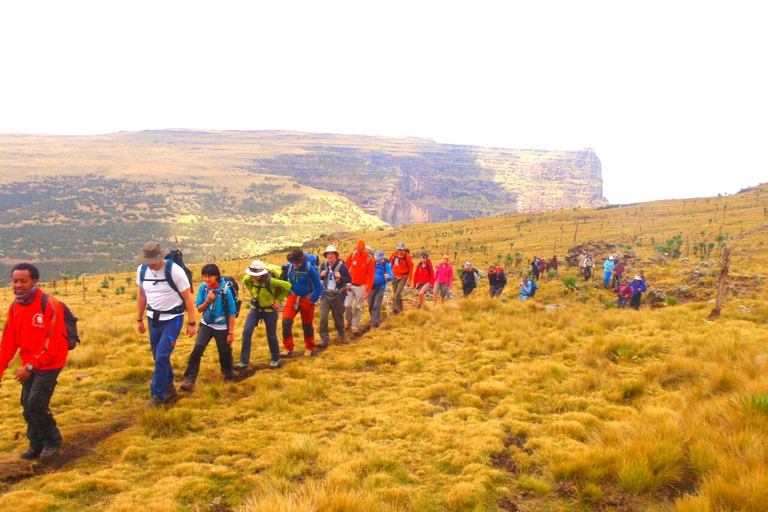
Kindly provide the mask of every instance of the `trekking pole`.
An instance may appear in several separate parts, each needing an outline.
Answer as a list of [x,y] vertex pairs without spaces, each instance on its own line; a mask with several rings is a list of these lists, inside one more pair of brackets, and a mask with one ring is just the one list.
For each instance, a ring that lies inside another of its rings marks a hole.
[[391,314],[390,313],[391,308],[390,307],[390,298],[389,287],[388,283],[385,283],[385,288],[384,299],[385,297],[386,314],[387,318],[390,318]]

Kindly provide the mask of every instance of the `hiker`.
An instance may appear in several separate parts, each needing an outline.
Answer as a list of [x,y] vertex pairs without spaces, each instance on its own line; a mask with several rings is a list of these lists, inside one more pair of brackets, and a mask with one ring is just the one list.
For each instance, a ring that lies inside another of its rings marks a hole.
[[579,273],[582,277],[585,275],[586,271],[586,265],[587,253],[585,249],[579,256],[578,260],[579,264]]
[[411,279],[413,272],[413,262],[410,254],[404,242],[400,241],[396,247],[396,251],[392,253],[389,259],[391,263],[394,279],[392,282],[393,297],[393,313],[396,315],[403,311],[403,301],[402,296],[404,291]]
[[60,450],[63,440],[49,406],[60,373],[66,362],[69,348],[64,320],[64,308],[55,298],[44,293],[37,286],[40,275],[39,270],[31,263],[18,263],[11,270],[12,288],[15,298],[9,308],[0,343],[0,388],[2,384],[2,375],[18,351],[20,353],[21,365],[13,378],[21,383],[21,403],[23,410],[23,417],[27,424],[26,436],[31,446],[20,455],[22,459],[29,460],[39,458],[45,460],[54,457]]
[[182,390],[189,391],[193,389],[199,372],[201,359],[211,339],[215,339],[219,357],[220,368],[226,382],[234,382],[234,372],[232,350],[232,344],[234,340],[234,326],[237,309],[231,284],[222,279],[219,267],[214,264],[207,264],[202,269],[201,274],[204,282],[199,287],[196,301],[197,311],[202,315],[193,350],[189,357],[187,367],[184,373],[184,381],[180,386]]
[[554,254],[550,262],[550,268],[552,271],[553,269],[556,276],[559,275],[558,270],[558,263],[557,256],[555,255]]
[[584,280],[587,281],[591,280],[593,265],[594,267],[594,259],[592,254],[587,254],[584,264]]
[[371,316],[371,327],[375,328],[379,327],[381,319],[381,313],[384,296],[386,292],[388,284],[394,277],[391,263],[386,257],[384,251],[380,250],[374,254],[375,264],[375,273],[373,285],[370,293],[367,299],[369,312]]
[[618,286],[613,289],[617,294],[617,306],[623,310],[629,303],[633,295],[633,289],[625,277]]
[[608,288],[610,284],[612,275],[615,265],[614,258],[611,254],[604,264],[604,276],[603,287]]
[[346,264],[349,270],[351,278],[351,283],[348,287],[347,296],[345,300],[345,329],[351,329],[352,334],[358,334],[365,301],[368,297],[372,288],[375,274],[374,259],[363,240],[358,240],[355,247],[346,260]]
[[418,308],[423,306],[426,293],[431,289],[434,283],[435,275],[433,265],[426,252],[421,254],[421,260],[416,267],[413,276],[412,284],[415,289],[418,290],[418,297],[419,301]]
[[442,303],[444,303],[445,299],[450,293],[453,281],[453,267],[449,264],[449,255],[444,255],[441,262],[435,270],[435,280],[433,286],[433,303],[437,305],[438,297],[440,297]]
[[490,288],[490,297],[500,297],[507,282],[507,278],[502,267],[489,266],[488,276]]
[[149,320],[149,334],[151,350],[155,363],[151,386],[150,407],[157,407],[177,396],[171,359],[171,355],[181,331],[185,310],[188,317],[187,334],[191,339],[196,333],[196,308],[189,279],[181,266],[164,257],[161,243],[150,241],[145,244],[136,259],[140,264],[137,269],[137,282],[139,289],[137,296],[137,313],[138,333],[143,334],[147,331],[144,322],[145,307]]
[[347,285],[351,283],[351,277],[345,262],[339,259],[339,254],[335,246],[329,245],[323,255],[328,260],[322,264],[320,275],[323,285],[323,292],[321,296],[319,333],[321,340],[316,346],[323,349],[328,346],[330,341],[329,330],[329,313],[333,314],[334,325],[337,331],[339,343],[345,343],[344,306],[345,292]]
[[472,292],[479,284],[479,271],[473,268],[471,262],[466,262],[461,275],[462,282],[463,294],[465,298],[469,296]]
[[286,257],[290,265],[287,273],[288,281],[291,285],[291,289],[287,297],[283,312],[282,324],[283,328],[283,345],[285,350],[281,356],[292,357],[294,349],[294,344],[292,328],[296,315],[300,313],[305,344],[305,356],[316,356],[314,336],[314,305],[322,293],[322,283],[314,264],[310,262],[310,257],[300,249],[294,249]]
[[538,289],[538,284],[531,277],[521,279],[520,284],[520,293],[519,297],[520,301],[526,300],[535,296],[535,294]]
[[538,280],[540,275],[541,264],[541,260],[537,257],[539,256],[534,256],[534,257],[530,264],[531,265],[532,273],[532,279],[534,280]]
[[644,277],[641,272],[640,274],[635,276],[633,280],[630,284],[633,293],[630,300],[630,305],[634,310],[639,310],[641,305],[641,297],[643,292],[647,291],[647,286]]
[[252,296],[250,303],[252,308],[246,318],[243,330],[240,360],[234,367],[239,371],[249,367],[252,338],[253,333],[260,321],[264,322],[271,359],[269,368],[274,369],[279,368],[280,354],[280,347],[277,332],[277,326],[280,304],[288,295],[291,290],[291,283],[278,278],[278,265],[272,265],[272,271],[269,265],[260,260],[254,260],[245,271],[245,275],[242,279],[244,286]]
[[612,286],[615,288],[621,284],[624,275],[625,269],[625,265],[623,261],[619,259],[615,264],[613,272],[613,282]]

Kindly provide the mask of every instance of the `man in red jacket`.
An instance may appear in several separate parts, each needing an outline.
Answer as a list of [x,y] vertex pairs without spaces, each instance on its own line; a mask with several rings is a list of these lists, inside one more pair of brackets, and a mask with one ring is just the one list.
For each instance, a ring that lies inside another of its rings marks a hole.
[[12,286],[15,298],[9,309],[0,344],[0,378],[15,355],[19,350],[22,364],[14,379],[22,383],[21,401],[23,408],[23,416],[27,424],[27,436],[31,447],[20,455],[25,459],[48,459],[56,455],[62,444],[62,438],[49,407],[58,376],[66,362],[69,348],[66,333],[63,306],[50,295],[44,310],[41,298],[43,293],[37,286],[40,272],[33,264],[21,263],[12,268]]

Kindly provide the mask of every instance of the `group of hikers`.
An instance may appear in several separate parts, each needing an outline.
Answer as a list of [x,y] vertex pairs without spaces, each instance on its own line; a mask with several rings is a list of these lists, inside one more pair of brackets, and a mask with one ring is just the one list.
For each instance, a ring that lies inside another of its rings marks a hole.
[[[636,310],[640,308],[642,292],[647,291],[646,277],[641,269],[631,281],[625,277],[626,269],[624,262],[619,258],[610,255],[605,261],[603,265],[604,269],[604,275],[602,284],[604,288],[610,289],[617,294],[617,306],[623,309],[629,306]],[[585,250],[578,258],[580,274],[586,281],[590,281],[592,277],[592,270],[595,265],[594,256]]]
[[[160,407],[178,395],[170,357],[183,328],[196,340],[183,374],[182,390],[192,390],[199,375],[201,359],[211,339],[216,342],[221,370],[225,381],[235,381],[235,371],[249,368],[253,333],[259,324],[264,323],[270,355],[269,368],[278,368],[282,358],[295,356],[293,325],[297,315],[301,322],[304,341],[304,356],[313,357],[330,344],[329,316],[333,317],[337,343],[347,343],[349,333],[360,334],[363,311],[367,303],[372,328],[380,327],[382,319],[382,306],[391,286],[394,316],[403,312],[403,295],[408,286],[417,292],[418,308],[422,307],[430,290],[435,304],[451,297],[455,271],[446,254],[435,267],[425,251],[415,263],[404,242],[400,242],[389,256],[382,250],[375,251],[361,239],[345,260],[334,245],[328,245],[323,254],[324,262],[300,249],[291,250],[282,266],[255,260],[245,270],[240,283],[232,277],[223,276],[218,266],[212,263],[202,266],[202,282],[194,296],[191,273],[182,260],[177,261],[156,242],[147,242],[137,257],[137,331],[148,335],[155,364],[150,387],[150,407]],[[47,459],[56,455],[63,442],[49,406],[58,376],[66,362],[68,352],[77,346],[76,318],[64,303],[45,293],[38,286],[40,271],[31,263],[19,263],[11,271],[14,300],[9,309],[0,344],[0,378],[18,350],[23,364],[14,377],[23,384],[21,399],[30,447],[20,455],[25,459]],[[639,308],[641,293],[647,289],[642,271],[630,284],[622,277],[624,267],[610,256],[605,265],[605,287],[612,279],[621,305]],[[467,261],[459,273],[464,298],[473,293],[483,277],[488,279],[490,297],[500,297],[508,282],[503,266],[490,266],[486,274]],[[520,282],[520,301],[534,297],[542,274],[558,270],[557,257],[547,261],[535,256]],[[239,362],[234,362],[232,346],[236,319],[243,303],[239,298],[240,284],[251,293],[250,307],[244,324]],[[315,337],[314,324],[315,306],[319,300],[319,342]],[[591,272],[585,252],[581,273],[588,280]],[[282,353],[276,329],[282,306]]]

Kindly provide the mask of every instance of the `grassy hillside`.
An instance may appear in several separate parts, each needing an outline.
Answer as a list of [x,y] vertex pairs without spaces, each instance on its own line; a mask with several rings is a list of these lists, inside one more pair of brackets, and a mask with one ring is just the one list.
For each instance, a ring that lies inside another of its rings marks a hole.
[[[134,331],[131,274],[118,274],[102,288],[101,277],[87,277],[85,294],[70,280],[65,299],[82,318],[83,340],[62,375],[52,404],[67,443],[62,459],[48,467],[31,466],[16,459],[25,444],[17,384],[9,379],[18,364],[7,372],[0,393],[0,510],[305,511],[749,510],[768,511],[768,357],[768,291],[765,286],[768,187],[727,197],[650,203],[600,210],[573,210],[536,215],[515,215],[438,225],[409,226],[395,231],[360,233],[340,242],[345,251],[359,235],[378,249],[406,240],[413,252],[425,249],[482,267],[511,259],[509,274],[515,276],[514,255],[562,255],[575,241],[612,243],[632,258],[631,273],[643,268],[650,286],[678,299],[678,304],[632,311],[606,307],[613,295],[591,282],[566,295],[559,280],[543,281],[536,301],[518,302],[514,276],[500,301],[488,300],[486,283],[469,299],[407,312],[345,346],[333,345],[316,360],[291,360],[280,370],[268,371],[259,363],[238,384],[222,384],[212,346],[205,356],[197,389],[166,411],[144,411],[152,365],[147,341]],[[720,243],[732,245],[732,280],[722,317],[708,322]],[[659,258],[656,248],[681,234],[681,259]],[[177,373],[182,369],[193,343],[183,338],[173,355]],[[254,361],[267,362],[268,353],[262,330],[256,332]],[[248,260],[223,263],[225,272],[238,275]],[[242,317],[238,322],[235,353],[239,351]],[[281,263],[282,253],[266,258]],[[563,265],[561,275],[576,274]]]

